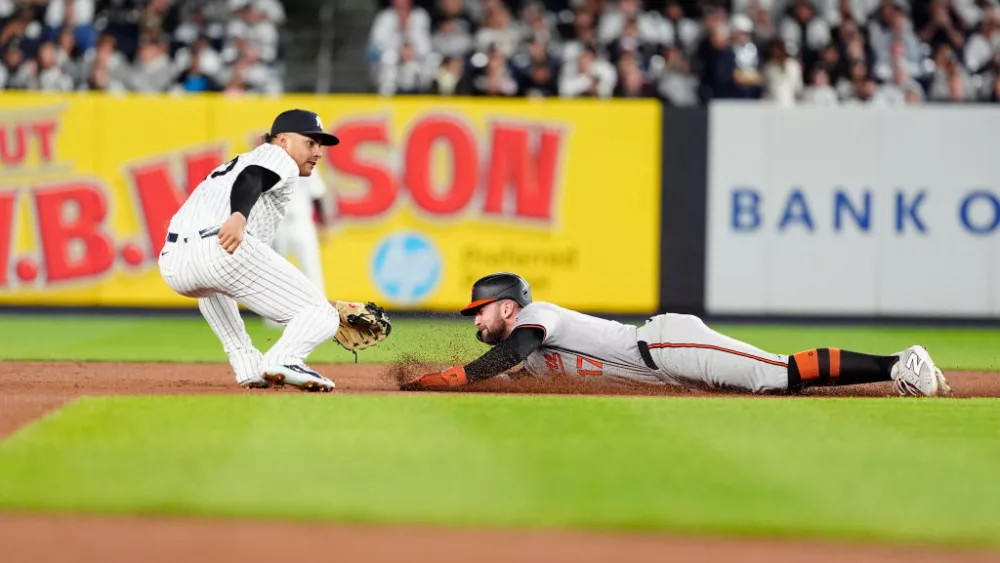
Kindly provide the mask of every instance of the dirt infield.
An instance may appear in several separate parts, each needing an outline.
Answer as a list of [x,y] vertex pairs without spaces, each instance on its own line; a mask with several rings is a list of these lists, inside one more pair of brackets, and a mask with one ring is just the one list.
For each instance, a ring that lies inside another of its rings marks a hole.
[[[70,561],[83,562],[213,560],[263,561],[284,560],[335,554],[338,559],[368,563],[386,561],[484,562],[517,560],[521,563],[560,561],[733,561],[780,563],[787,561],[949,561],[1000,561],[1000,552],[941,550],[783,541],[680,538],[658,535],[427,529],[180,519],[125,518],[0,514],[0,544],[5,562]],[[0,363],[0,437],[77,397],[99,395],[298,393],[287,389],[247,390],[236,387],[228,365],[208,364],[49,363]],[[486,382],[468,387],[462,392],[683,396],[719,395],[672,388],[656,388],[608,384],[524,380]],[[336,381],[339,393],[396,393],[393,377],[400,367],[361,365],[321,365],[314,368]],[[952,372],[947,374],[956,398],[1000,397],[1000,373]],[[810,389],[805,395],[847,397],[854,396],[875,397],[892,395],[888,383],[851,387]]]

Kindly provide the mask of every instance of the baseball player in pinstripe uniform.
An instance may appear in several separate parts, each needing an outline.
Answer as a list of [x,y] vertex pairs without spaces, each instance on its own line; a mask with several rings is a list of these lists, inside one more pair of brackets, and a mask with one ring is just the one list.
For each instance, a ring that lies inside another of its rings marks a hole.
[[[296,108],[277,115],[262,144],[220,166],[198,185],[170,221],[167,239],[158,261],[162,278],[179,295],[196,298],[201,312],[222,344],[241,386],[264,387],[273,384],[287,384],[309,391],[331,391],[335,384],[308,367],[304,361],[317,346],[337,335],[342,318],[338,310],[304,274],[269,247],[300,177],[309,177],[321,156],[322,146],[338,145],[339,139],[325,132],[317,114]],[[264,317],[286,325],[281,337],[265,355],[256,349],[246,331],[238,309],[238,302]]]
[[914,396],[945,396],[951,392],[947,382],[924,348],[917,345],[887,357],[830,348],[808,350],[789,356],[769,353],[711,330],[695,315],[658,314],[639,327],[586,315],[550,303],[533,301],[528,283],[514,273],[498,273],[481,278],[473,286],[471,303],[460,312],[465,316],[474,316],[478,339],[494,347],[466,366],[456,366],[437,373],[425,374],[402,385],[403,390],[446,388],[493,377],[513,369],[523,362],[524,370],[537,377],[609,377],[645,384],[740,390],[755,393],[796,391],[806,386],[847,385],[891,380],[898,394]]

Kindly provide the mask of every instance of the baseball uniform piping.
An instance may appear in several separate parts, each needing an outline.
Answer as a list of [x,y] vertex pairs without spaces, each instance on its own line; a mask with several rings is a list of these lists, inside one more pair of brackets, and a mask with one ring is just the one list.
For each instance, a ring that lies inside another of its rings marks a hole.
[[653,344],[649,344],[648,348],[652,349],[669,348],[689,348],[708,349],[727,353],[744,357],[772,365],[783,367],[787,367],[787,363],[771,360],[736,350],[718,346],[705,344],[685,343],[657,343]]

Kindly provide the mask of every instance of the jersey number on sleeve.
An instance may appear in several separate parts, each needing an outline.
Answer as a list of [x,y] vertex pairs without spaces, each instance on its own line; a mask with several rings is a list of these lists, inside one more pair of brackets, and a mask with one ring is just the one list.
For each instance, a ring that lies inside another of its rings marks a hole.
[[225,169],[213,171],[210,175],[211,178],[217,178],[225,175],[232,171],[238,162],[239,156],[235,156],[227,165]]

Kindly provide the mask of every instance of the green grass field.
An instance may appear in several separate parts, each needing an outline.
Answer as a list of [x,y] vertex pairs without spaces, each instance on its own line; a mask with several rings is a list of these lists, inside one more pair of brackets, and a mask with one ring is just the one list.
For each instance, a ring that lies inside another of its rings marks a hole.
[[[1000,400],[824,399],[442,395],[325,395],[260,393],[253,395],[182,397],[102,397],[81,399],[0,441],[0,509],[258,517],[337,521],[648,530],[873,540],[895,542],[1000,546]],[[226,361],[216,341],[201,319],[36,317],[5,316],[0,322],[0,358],[7,360]],[[1000,331],[984,329],[720,326],[725,333],[780,353],[824,345],[880,353],[923,342],[944,369],[1000,369]],[[389,343],[361,355],[362,362],[390,361],[407,352],[442,362],[483,352],[467,322],[399,320]],[[332,345],[324,345],[310,361],[352,362],[354,357]],[[253,321],[249,327],[257,343],[278,335]]]
[[[170,318],[153,317],[90,317],[84,316],[46,317],[6,315],[0,319],[0,360],[146,361],[163,362],[226,362],[221,346],[201,317]],[[1000,371],[1000,328],[969,328],[729,325],[712,325],[716,330],[776,353],[791,353],[815,347],[834,347],[872,353],[892,353],[914,344],[927,345],[939,367],[950,369]],[[402,319],[394,321],[393,336],[381,346],[362,352],[358,360],[367,363],[391,362],[404,353],[436,361],[472,360],[488,348],[475,340],[472,324],[467,320],[435,320]],[[352,363],[355,357],[332,343],[320,347],[309,359],[314,363]],[[247,329],[259,347],[267,349],[269,339],[276,339],[281,334],[266,327],[256,318],[247,319]]]

